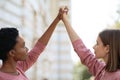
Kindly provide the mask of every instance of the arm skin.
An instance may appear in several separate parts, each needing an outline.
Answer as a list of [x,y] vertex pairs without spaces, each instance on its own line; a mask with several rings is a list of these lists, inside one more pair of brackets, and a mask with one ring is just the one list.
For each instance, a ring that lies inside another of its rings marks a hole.
[[[73,42],[79,39],[80,39],[80,38],[74,30],[69,22],[67,18],[67,13],[66,12],[67,10],[62,9],[63,13],[62,11],[62,20],[66,28],[68,34],[70,38],[71,42]],[[65,11],[65,12],[64,13],[64,11]]]
[[60,20],[60,14],[58,14],[58,15],[54,20],[46,31],[42,36],[43,37],[39,37],[41,38],[37,41],[39,41],[46,46],[47,45],[49,40],[50,40],[50,36],[51,37],[53,32],[56,27],[56,26]]
[[61,15],[62,14],[58,13],[57,17],[56,17],[49,27],[45,32],[38,40],[33,49],[29,51],[31,52],[28,53],[28,58],[24,61],[22,61],[18,62],[18,67],[25,72],[27,70],[35,63],[39,56],[43,51],[44,49],[47,45],[52,35],[54,30],[55,30],[56,26],[61,19],[60,17]]

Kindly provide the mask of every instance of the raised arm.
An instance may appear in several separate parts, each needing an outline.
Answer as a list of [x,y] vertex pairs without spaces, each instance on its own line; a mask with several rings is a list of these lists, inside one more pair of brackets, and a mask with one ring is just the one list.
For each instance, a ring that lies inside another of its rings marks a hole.
[[69,22],[67,17],[68,9],[67,7],[63,8],[65,7],[61,8],[63,10],[61,10],[63,15],[62,18],[62,20],[65,26],[71,41],[72,42],[73,42],[78,39],[80,38],[74,30]]
[[56,26],[60,20],[60,15],[61,17],[60,12],[58,15],[54,20],[49,27],[42,36],[43,37],[40,37],[38,41],[40,41],[42,44],[47,45],[50,38]]
[[89,68],[90,72],[94,75],[96,75],[97,72],[98,74],[99,69],[102,69],[103,64],[96,59],[92,53],[84,44],[81,39],[78,35],[74,30],[69,22],[67,18],[68,8],[67,7],[65,8],[63,7],[61,11],[62,15],[62,20],[65,25],[65,27],[67,31],[68,34],[73,46],[75,51],[81,60],[81,62]]
[[35,63],[39,56],[41,54],[45,47],[48,43],[49,39],[50,41],[50,37],[51,37],[54,30],[57,24],[60,20],[61,19],[60,16],[61,16],[59,12],[57,16],[58,17],[56,17],[49,27],[45,32],[38,40],[38,41],[35,45],[33,49],[29,51],[31,52],[28,53],[28,56],[26,60],[18,63],[18,67],[24,71],[26,71],[28,69]]

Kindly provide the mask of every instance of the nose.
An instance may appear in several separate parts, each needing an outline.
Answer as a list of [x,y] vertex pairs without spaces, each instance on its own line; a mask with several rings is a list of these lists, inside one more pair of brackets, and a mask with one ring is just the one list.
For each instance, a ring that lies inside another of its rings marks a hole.
[[29,49],[26,47],[26,51],[27,53]]

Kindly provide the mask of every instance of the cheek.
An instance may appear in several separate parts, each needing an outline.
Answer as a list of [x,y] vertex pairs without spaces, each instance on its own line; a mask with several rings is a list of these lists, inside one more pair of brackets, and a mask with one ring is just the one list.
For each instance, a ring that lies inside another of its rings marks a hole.
[[27,53],[26,49],[22,49],[19,51],[19,55],[22,57],[26,56],[27,54]]
[[101,55],[102,51],[97,45],[95,48],[94,46],[94,51],[96,58],[100,58],[102,54]]
[[25,49],[19,49],[16,53],[15,60],[22,60],[22,58],[26,58],[27,57],[27,53]]
[[96,58],[104,58],[105,54],[106,55],[103,49],[99,48],[100,49],[96,49],[96,55],[95,53]]

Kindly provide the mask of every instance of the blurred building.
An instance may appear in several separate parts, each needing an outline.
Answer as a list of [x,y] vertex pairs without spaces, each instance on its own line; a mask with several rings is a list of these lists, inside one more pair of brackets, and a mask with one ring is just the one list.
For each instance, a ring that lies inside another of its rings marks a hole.
[[[49,26],[50,24],[56,16],[58,12],[60,6],[65,5],[69,6],[70,9],[70,0],[0,0],[0,27],[17,27],[24,38],[26,42],[27,47],[30,49],[34,46],[34,44],[36,41],[44,32]],[[71,44],[67,34],[64,26],[62,22],[60,22],[57,26],[54,33],[49,42],[45,50],[40,56],[38,60],[30,70],[27,71],[26,74],[29,78],[31,80],[73,80],[73,65],[71,57]]]

